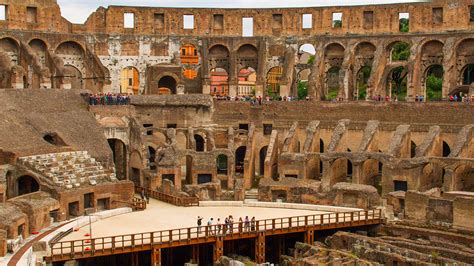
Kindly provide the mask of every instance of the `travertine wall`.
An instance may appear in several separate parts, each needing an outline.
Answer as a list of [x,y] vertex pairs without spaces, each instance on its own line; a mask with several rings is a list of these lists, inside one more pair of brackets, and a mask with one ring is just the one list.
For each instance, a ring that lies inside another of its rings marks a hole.
[[[322,99],[329,94],[330,85],[335,79],[338,89],[338,96],[347,100],[356,98],[359,71],[364,67],[372,68],[367,84],[367,97],[391,95],[388,90],[391,71],[398,67],[407,67],[407,100],[412,100],[418,95],[426,95],[426,79],[429,68],[440,65],[444,70],[442,96],[461,91],[469,93],[469,85],[462,79],[468,65],[474,64],[473,33],[474,23],[469,18],[471,1],[465,0],[450,1],[440,0],[424,3],[358,6],[270,9],[210,9],[131,7],[114,6],[97,9],[84,24],[72,24],[60,16],[59,7],[54,0],[46,1],[0,1],[7,6],[7,19],[0,22],[0,58],[3,62],[1,87],[24,88],[63,88],[86,89],[97,92],[132,92],[119,86],[124,83],[120,73],[127,68],[134,68],[138,73],[138,93],[143,94],[157,93],[161,78],[171,79],[173,84],[167,85],[172,93],[210,93],[211,82],[210,77],[211,70],[217,67],[225,69],[228,74],[228,95],[235,96],[238,92],[238,73],[242,68],[251,67],[256,70],[256,95],[267,95],[268,73],[272,67],[283,67],[282,76],[277,79],[281,96],[296,96],[299,76],[303,70],[309,72],[308,90],[313,99]],[[410,45],[410,55],[407,61],[393,61],[390,56],[393,46],[401,41]],[[316,50],[314,64],[300,63],[298,49],[304,44],[311,44]],[[254,17],[254,37],[242,37],[242,17]],[[408,33],[399,32],[398,13],[410,13],[410,29]],[[198,50],[192,63],[183,61],[180,47],[191,45]],[[183,15],[194,15],[194,29],[183,29]],[[134,28],[124,28],[124,13],[134,13]],[[342,13],[342,28],[332,28],[332,13]],[[302,14],[312,14],[312,29],[302,29]],[[28,22],[27,7],[36,9],[36,22]],[[331,80],[329,70],[334,67],[340,68],[337,78]],[[196,77],[188,78],[183,75],[184,71],[195,71]]]

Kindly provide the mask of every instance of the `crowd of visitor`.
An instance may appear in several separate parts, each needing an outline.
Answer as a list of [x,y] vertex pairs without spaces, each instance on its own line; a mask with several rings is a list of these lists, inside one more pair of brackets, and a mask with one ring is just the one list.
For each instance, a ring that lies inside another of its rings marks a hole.
[[130,104],[130,98],[128,94],[124,94],[122,93],[118,94],[112,93],[101,93],[97,94],[89,94],[85,95],[89,98],[89,104],[92,105],[126,105]]
[[[215,222],[214,218],[210,218],[207,223],[207,224],[204,228],[204,233],[207,235],[218,235],[233,234],[234,232],[238,233],[256,231],[256,221],[255,217],[249,218],[249,216],[245,216],[245,218],[240,217],[238,221],[234,223],[234,219],[232,215],[230,215],[225,218],[223,224],[219,217]],[[198,235],[202,233],[203,221],[204,218],[198,215],[197,220]]]
[[257,96],[248,96],[250,95],[242,96],[221,96],[215,95],[212,97],[216,100],[221,101],[232,101],[249,102],[254,105],[261,105],[266,102],[277,101],[299,101],[304,100],[309,101],[311,97],[307,96],[303,99],[300,99],[296,97],[289,96],[285,96],[281,97],[282,96],[275,97],[265,96],[267,97]]

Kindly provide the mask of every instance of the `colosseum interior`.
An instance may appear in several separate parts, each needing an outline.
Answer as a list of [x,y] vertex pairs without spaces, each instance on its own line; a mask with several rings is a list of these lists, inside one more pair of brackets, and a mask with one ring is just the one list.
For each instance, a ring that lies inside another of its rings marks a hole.
[[[436,0],[412,3],[327,7],[241,9],[113,6],[97,8],[83,24],[73,24],[63,17],[57,0],[0,0],[0,193],[0,264],[11,265],[261,265],[266,262],[278,265],[474,265],[474,77],[474,0]],[[173,206],[176,214],[217,211],[222,219],[230,208],[259,208],[263,211],[300,209],[328,212],[327,221],[324,215],[291,218],[273,217],[244,228],[235,220],[236,232],[227,233],[228,224],[218,223],[196,228],[195,218],[186,227],[185,239],[176,240],[175,227],[159,228],[147,240],[142,231],[130,232],[118,245],[118,237],[92,238],[93,226],[134,216],[154,220],[151,210]]]

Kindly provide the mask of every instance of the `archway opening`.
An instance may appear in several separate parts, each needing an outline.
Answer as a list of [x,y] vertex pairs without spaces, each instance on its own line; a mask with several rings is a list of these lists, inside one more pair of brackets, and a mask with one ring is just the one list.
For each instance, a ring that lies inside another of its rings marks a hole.
[[389,94],[391,98],[395,98],[398,100],[405,100],[407,95],[407,79],[408,71],[406,67],[401,66],[393,69],[388,76],[387,89],[386,87],[387,93],[388,96]]
[[461,165],[455,169],[453,173],[455,182],[455,190],[458,191],[465,191],[474,192],[474,168],[471,167],[466,165]]
[[64,66],[65,70],[64,76],[69,80],[71,89],[75,89],[79,90],[83,88],[83,84],[82,73],[75,67],[71,65],[66,65]]
[[268,71],[267,76],[267,95],[268,95],[273,98],[280,96],[280,80],[283,74],[283,68],[279,66],[275,67],[273,67]]
[[356,90],[354,97],[355,95],[356,100],[365,100],[367,96],[367,92],[368,82],[371,74],[371,70],[372,70],[370,66],[363,66],[359,71],[357,75],[356,85],[357,91]]
[[217,174],[223,175],[227,175],[228,173],[228,156],[223,154],[221,154],[217,156],[217,163],[216,161],[217,169]]
[[443,68],[441,65],[434,65],[429,67],[426,73],[426,80],[425,84],[426,90],[426,97],[430,100],[441,100],[442,98],[442,91],[443,77],[444,73]]
[[308,95],[308,85],[309,77],[311,73],[311,71],[309,68],[301,70],[298,74],[297,85],[297,93],[298,99],[302,100],[306,98]]
[[326,96],[326,100],[333,100],[337,98],[340,88],[340,67],[336,66],[330,68],[327,72],[327,76],[326,83],[328,90]]
[[383,164],[382,162],[375,159],[367,159],[362,165],[362,177],[360,181],[361,183],[362,184],[374,186],[377,190],[380,195],[382,191],[382,184],[381,186],[382,178],[382,174]]
[[155,160],[156,156],[156,151],[153,147],[149,146],[148,147],[148,161],[149,167],[151,170],[155,170],[156,168]]
[[236,159],[235,166],[235,170],[236,174],[242,175],[244,172],[244,163],[246,152],[246,146],[242,146],[238,148],[235,153],[235,161]]
[[134,67],[127,67],[121,70],[121,76],[120,89],[121,93],[124,93],[138,95],[139,91],[140,84],[139,75],[139,71]]
[[199,134],[195,134],[194,137],[196,147],[196,151],[199,152],[204,152],[205,150],[205,142],[204,138],[200,135]]
[[211,95],[224,96],[228,96],[229,94],[229,76],[227,71],[223,68],[215,68],[210,71],[211,85],[210,93]]
[[301,45],[298,52],[299,59],[299,63],[302,64],[306,64],[310,65],[314,64],[316,51],[315,47],[311,44],[308,43]]
[[238,92],[237,92],[239,96],[254,96],[256,92],[255,93],[256,85],[256,70],[251,67],[248,67],[241,69],[238,74]]
[[32,193],[34,192],[39,191],[40,187],[38,181],[37,183],[36,179],[28,175],[24,175],[24,176],[19,177],[17,181],[18,195],[19,196]]
[[396,42],[389,46],[390,52],[390,57],[391,61],[406,61],[409,59],[410,55],[410,46],[409,44],[405,42],[399,41],[400,42]]
[[473,82],[474,84],[474,64],[469,64],[464,68],[463,75],[463,85],[471,85]]
[[259,167],[260,175],[263,176],[264,176],[265,170],[265,159],[267,155],[268,146],[265,146],[261,148],[259,154],[259,161],[260,163]]
[[52,145],[59,146],[67,146],[66,144],[60,136],[56,133],[48,133],[43,136],[43,138],[44,140]]
[[442,157],[448,157],[450,155],[451,151],[450,147],[444,140],[443,142],[442,153]]
[[159,80],[158,85],[159,90],[159,94],[164,95],[176,94],[177,81],[172,77],[170,76],[164,76]]
[[121,140],[117,139],[108,139],[108,144],[112,151],[112,155],[115,166],[116,174],[117,179],[121,180],[125,180],[126,178],[127,156],[126,146]]
[[411,141],[410,146],[410,157],[413,158],[416,156],[416,150],[417,146],[415,142]]

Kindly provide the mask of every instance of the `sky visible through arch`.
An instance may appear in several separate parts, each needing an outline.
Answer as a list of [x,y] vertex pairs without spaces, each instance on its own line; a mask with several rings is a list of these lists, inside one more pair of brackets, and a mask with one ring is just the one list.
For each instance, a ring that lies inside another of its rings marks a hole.
[[260,8],[283,7],[300,7],[323,6],[339,6],[356,5],[379,4],[404,3],[411,2],[427,2],[427,0],[339,0],[294,0],[290,1],[286,0],[201,0],[143,0],[139,1],[133,0],[56,0],[61,7],[62,16],[74,23],[84,23],[88,16],[100,6],[106,7],[110,5],[142,6],[159,7],[199,7],[204,8],[208,7],[227,8]]

